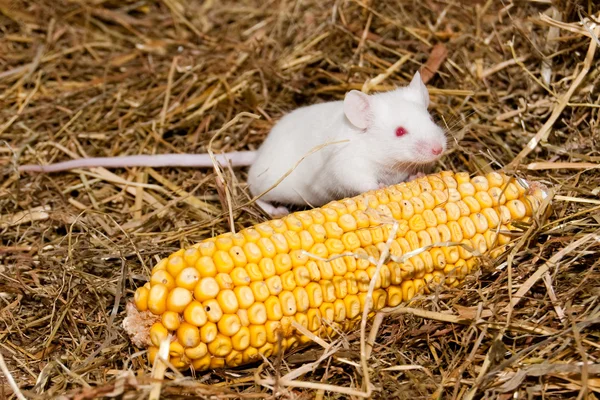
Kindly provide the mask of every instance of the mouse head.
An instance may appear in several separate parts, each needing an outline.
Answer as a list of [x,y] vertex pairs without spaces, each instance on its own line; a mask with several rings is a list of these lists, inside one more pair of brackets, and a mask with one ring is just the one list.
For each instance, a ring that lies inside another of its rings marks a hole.
[[433,162],[440,158],[446,148],[446,138],[443,130],[433,122],[432,118],[427,109],[429,105],[429,94],[418,71],[408,86],[388,92],[370,95],[354,90],[346,94],[343,106],[345,116],[353,127],[370,142],[376,141],[381,143],[381,147],[372,145],[375,155],[387,163],[398,164],[404,163],[425,164]]

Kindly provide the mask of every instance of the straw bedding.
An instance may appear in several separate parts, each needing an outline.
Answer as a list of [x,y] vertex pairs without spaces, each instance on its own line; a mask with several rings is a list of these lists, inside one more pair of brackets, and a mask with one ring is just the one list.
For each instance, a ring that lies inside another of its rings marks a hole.
[[[599,51],[600,6],[592,0],[450,1],[445,0],[161,1],[33,1],[1,0],[0,5],[0,358],[2,398],[180,397],[187,394],[205,398],[350,398],[338,388],[352,389],[355,397],[370,391],[372,398],[597,398],[600,388],[599,347],[600,143]],[[127,302],[158,259],[204,238],[265,220],[265,215],[249,201],[244,170],[180,169],[95,169],[48,175],[17,174],[16,165],[54,162],[78,157],[181,152],[256,150],[276,120],[297,106],[341,98],[351,88],[379,91],[406,84],[418,68],[431,89],[433,115],[448,132],[450,151],[435,168],[482,173],[498,168],[554,187],[551,215],[524,228],[510,253],[486,262],[486,268],[463,286],[418,297],[403,312],[384,318],[369,360],[369,386],[364,388],[357,332],[327,342],[340,347],[324,356],[320,346],[244,368],[183,375],[167,368],[164,383],[155,383],[141,353],[130,343],[121,326]],[[302,365],[314,363],[306,373],[295,373]]]

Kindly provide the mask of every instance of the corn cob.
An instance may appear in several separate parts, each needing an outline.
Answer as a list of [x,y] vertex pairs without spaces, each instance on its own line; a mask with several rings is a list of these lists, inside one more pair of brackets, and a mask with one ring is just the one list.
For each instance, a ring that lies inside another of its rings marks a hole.
[[[317,209],[298,212],[245,229],[235,234],[227,233],[203,241],[187,249],[182,249],[162,260],[153,268],[150,281],[136,291],[123,325],[138,345],[148,346],[149,362],[155,358],[160,343],[172,334],[169,350],[170,361],[175,367],[199,370],[244,364],[306,343],[311,340],[293,327],[293,320],[318,336],[352,329],[360,320],[370,281],[377,267],[368,259],[378,258],[396,220],[398,229],[390,248],[391,257],[380,270],[373,294],[373,311],[405,302],[432,284],[458,285],[478,266],[477,252],[494,257],[504,250],[510,238],[498,232],[510,230],[514,221],[527,221],[539,207],[545,194],[542,189],[495,172],[471,178],[467,173],[442,172],[331,203]],[[407,259],[397,259],[404,254],[425,248],[426,250]],[[146,328],[135,327],[140,315],[146,319]],[[430,246],[449,241],[455,245]],[[354,253],[333,259],[336,255]]]

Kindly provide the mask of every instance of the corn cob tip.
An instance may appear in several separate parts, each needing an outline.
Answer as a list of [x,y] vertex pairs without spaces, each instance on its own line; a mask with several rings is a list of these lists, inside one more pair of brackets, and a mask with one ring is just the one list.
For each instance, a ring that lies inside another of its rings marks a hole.
[[149,311],[139,311],[136,307],[134,301],[128,301],[126,305],[126,316],[122,323],[123,328],[130,338],[135,347],[144,348],[152,345],[150,338],[150,330],[151,326],[160,320],[159,316],[153,314]]
[[[149,282],[136,290],[133,302],[127,305],[127,316],[123,325],[135,345],[148,348],[148,359],[152,362],[162,341],[170,336],[169,359],[175,367],[202,370],[249,363],[310,342],[309,338],[293,328],[294,322],[318,336],[349,330],[359,324],[370,282],[374,278],[373,311],[407,302],[420,292],[428,292],[430,284],[458,285],[480,265],[476,254],[488,254],[493,258],[503,252],[512,239],[502,233],[511,230],[512,221],[529,221],[548,195],[548,188],[542,184],[494,172],[474,177],[465,172],[445,171],[330,203],[322,207],[296,213],[247,228],[235,234],[225,233],[169,255],[154,266]],[[372,260],[378,259],[393,231],[391,221],[396,221],[397,232],[390,242],[390,258],[378,272]]]

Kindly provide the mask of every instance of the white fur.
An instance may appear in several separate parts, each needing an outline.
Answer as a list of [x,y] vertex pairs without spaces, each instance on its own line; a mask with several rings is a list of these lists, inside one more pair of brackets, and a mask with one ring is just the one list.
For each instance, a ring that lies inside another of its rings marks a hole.
[[[347,140],[345,143],[329,145],[308,156],[281,182],[263,197],[264,201],[290,204],[320,206],[336,198],[354,195],[378,188],[381,184],[390,185],[406,180],[415,170],[409,166],[431,163],[440,157],[432,154],[430,149],[436,146],[446,150],[446,141],[443,130],[433,123],[427,109],[429,98],[427,90],[417,73],[409,86],[388,92],[366,96],[350,92],[345,100],[314,105],[300,108],[283,117],[275,126],[258,151],[256,160],[249,170],[248,182],[252,195],[258,195],[271,187],[303,157],[313,149],[326,143]],[[395,135],[395,131],[400,125],[409,132],[400,138]],[[368,101],[368,107],[361,106],[361,101]],[[354,114],[361,112],[370,114],[366,115]]]
[[[251,166],[248,179],[250,191],[255,196],[265,192],[289,171],[305,156],[304,160],[272,190],[262,197],[262,201],[288,204],[320,206],[334,199],[353,195],[404,181],[415,172],[415,166],[431,163],[441,156],[432,154],[431,148],[446,150],[446,141],[443,130],[433,123],[428,111],[429,95],[418,71],[408,86],[384,93],[369,95],[356,91],[349,92],[343,101],[329,102],[300,108],[283,117],[274,127],[258,151],[238,152],[215,155],[219,163],[230,163],[234,166]],[[164,154],[80,159],[44,166],[32,165],[20,166],[19,171],[54,172],[77,168],[105,167],[164,166],[212,167],[213,163],[207,154]],[[329,145],[312,154],[306,155],[312,150],[327,143],[340,141],[347,142]],[[401,137],[396,137],[395,131],[400,125],[409,132]],[[271,208],[271,212],[283,213],[281,208]]]

